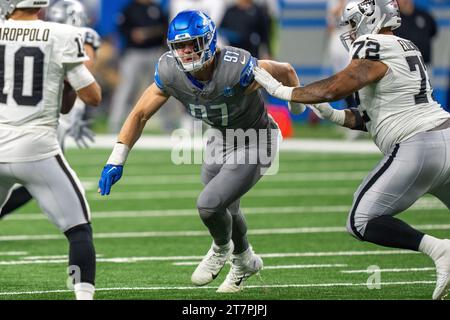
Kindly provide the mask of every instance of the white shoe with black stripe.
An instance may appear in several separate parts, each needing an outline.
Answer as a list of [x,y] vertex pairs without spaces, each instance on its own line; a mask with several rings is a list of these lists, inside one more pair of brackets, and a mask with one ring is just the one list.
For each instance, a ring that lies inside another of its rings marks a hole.
[[234,247],[233,242],[231,241],[226,245],[222,246],[218,246],[214,243],[191,276],[191,280],[194,285],[200,286],[208,284],[216,278],[226,263],[229,259],[233,251]]
[[261,258],[253,252],[252,248],[250,246],[246,251],[240,254],[232,254],[231,268],[224,282],[218,288],[217,292],[222,293],[232,293],[241,291],[244,287],[244,282],[251,276],[258,273],[263,267],[263,262]]

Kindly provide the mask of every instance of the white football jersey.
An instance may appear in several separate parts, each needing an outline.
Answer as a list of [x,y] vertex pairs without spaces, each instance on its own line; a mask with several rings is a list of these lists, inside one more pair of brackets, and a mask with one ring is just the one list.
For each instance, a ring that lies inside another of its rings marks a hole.
[[391,35],[376,34],[361,36],[353,43],[351,53],[353,59],[358,58],[380,61],[388,66],[388,70],[385,76],[380,80],[359,90],[358,109],[363,113],[367,128],[377,146],[384,154],[388,154],[390,150],[394,145],[403,141],[418,133],[434,128],[449,118],[450,114],[441,108],[440,104],[433,99],[431,86],[424,61],[418,48],[410,41]]
[[62,98],[63,83],[68,65],[84,63],[88,58],[84,51],[81,29],[72,26],[37,20],[27,21],[10,19],[0,23],[0,162],[16,162],[40,160],[55,155],[60,152],[56,137],[56,131]]

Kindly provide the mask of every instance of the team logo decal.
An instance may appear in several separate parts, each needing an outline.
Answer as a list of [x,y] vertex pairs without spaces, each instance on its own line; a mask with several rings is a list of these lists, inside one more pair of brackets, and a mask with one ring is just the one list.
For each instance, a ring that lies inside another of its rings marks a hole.
[[374,14],[375,10],[375,0],[366,0],[362,2],[358,5],[358,6],[361,13],[367,16],[371,16]]
[[234,89],[231,87],[226,87],[224,90],[223,95],[226,97],[230,97],[234,95]]

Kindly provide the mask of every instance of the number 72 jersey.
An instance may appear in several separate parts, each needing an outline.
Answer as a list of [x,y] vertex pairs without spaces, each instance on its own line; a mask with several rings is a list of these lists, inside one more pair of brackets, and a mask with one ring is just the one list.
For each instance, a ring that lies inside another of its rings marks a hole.
[[421,54],[417,47],[410,41],[391,35],[371,34],[359,37],[353,44],[351,54],[353,59],[367,59],[381,62],[388,66],[388,70],[384,77],[379,81],[360,89],[358,93],[359,101],[359,109],[364,115],[366,126],[374,141],[383,153],[387,154],[394,145],[407,139],[420,132],[424,132],[437,126],[450,116],[433,98],[433,90],[430,83],[426,67]]

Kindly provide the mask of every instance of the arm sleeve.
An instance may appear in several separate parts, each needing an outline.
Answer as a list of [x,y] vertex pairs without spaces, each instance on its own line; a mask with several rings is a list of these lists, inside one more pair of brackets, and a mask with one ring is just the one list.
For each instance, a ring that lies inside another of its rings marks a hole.
[[254,69],[257,65],[257,59],[249,54],[248,55],[248,61],[244,68],[242,70],[240,76],[240,85],[245,88],[249,86],[254,80],[254,75],[253,71]]

